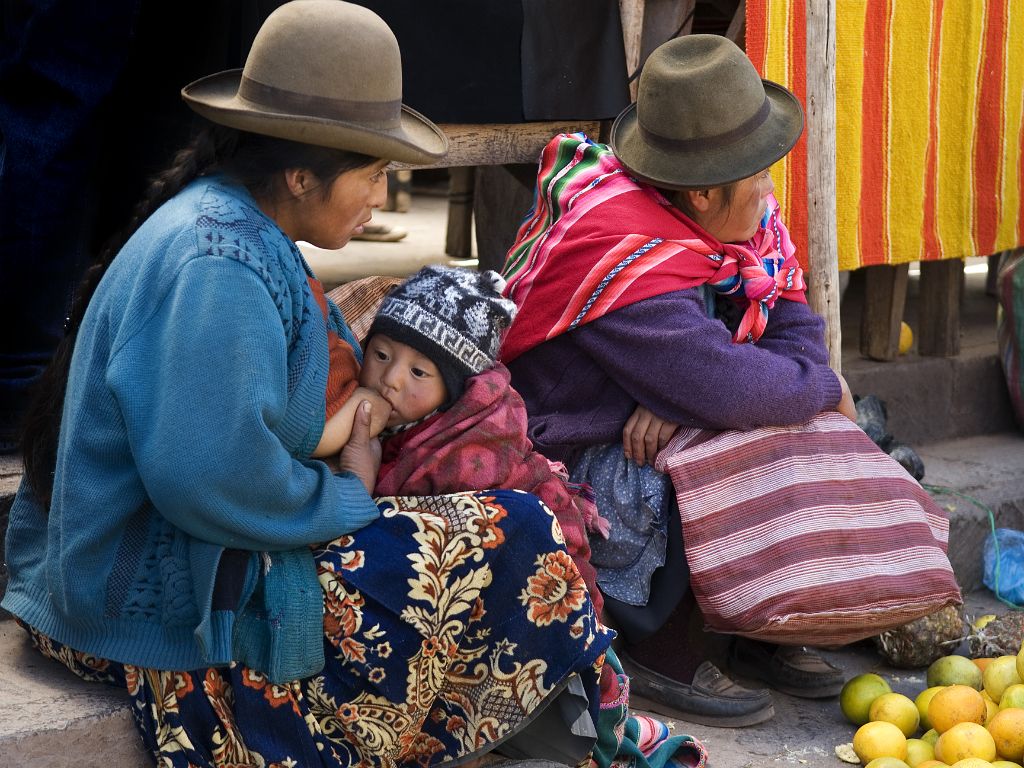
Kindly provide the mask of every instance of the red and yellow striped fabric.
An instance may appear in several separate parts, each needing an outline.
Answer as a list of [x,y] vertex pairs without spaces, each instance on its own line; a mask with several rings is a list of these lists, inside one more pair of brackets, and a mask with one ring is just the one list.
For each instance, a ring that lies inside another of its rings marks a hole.
[[[836,141],[839,268],[987,255],[1024,244],[1024,4],[1018,0],[838,0],[836,15]],[[747,53],[764,78],[785,84],[804,102],[806,61],[806,0],[747,0]],[[778,196],[800,254],[807,254],[807,174],[806,141],[803,137],[793,152],[773,170]]]

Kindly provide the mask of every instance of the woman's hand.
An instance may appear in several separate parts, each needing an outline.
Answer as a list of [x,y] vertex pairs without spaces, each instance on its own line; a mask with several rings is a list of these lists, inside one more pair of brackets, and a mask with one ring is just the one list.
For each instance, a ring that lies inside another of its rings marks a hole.
[[339,465],[341,470],[353,473],[364,485],[372,496],[376,483],[376,479],[381,461],[381,445],[379,439],[370,436],[372,406],[368,400],[362,400],[356,410],[350,438],[339,454]]
[[836,373],[842,388],[842,395],[840,401],[834,409],[855,423],[857,420],[857,413],[855,404],[848,383],[842,375]]
[[639,465],[654,464],[656,456],[669,441],[679,425],[662,419],[643,406],[639,404],[627,421],[623,429],[623,444],[625,456]]

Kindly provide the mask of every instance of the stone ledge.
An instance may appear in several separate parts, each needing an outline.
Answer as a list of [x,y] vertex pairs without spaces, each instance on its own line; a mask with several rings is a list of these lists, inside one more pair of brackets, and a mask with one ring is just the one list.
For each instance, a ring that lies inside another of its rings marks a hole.
[[108,768],[115,765],[131,768],[151,765],[131,718],[127,693],[103,684],[85,682],[57,663],[42,657],[32,648],[26,634],[12,621],[0,621],[0,677],[4,682],[4,696],[0,697],[0,767],[37,768]]

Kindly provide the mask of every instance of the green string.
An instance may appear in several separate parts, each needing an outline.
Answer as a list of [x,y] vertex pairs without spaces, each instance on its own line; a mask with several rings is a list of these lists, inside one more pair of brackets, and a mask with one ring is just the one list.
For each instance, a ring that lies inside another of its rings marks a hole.
[[931,493],[938,493],[956,496],[973,504],[980,509],[987,513],[990,524],[991,535],[994,548],[995,564],[994,579],[995,583],[994,594],[999,601],[1011,608],[1018,610],[1024,607],[1002,597],[999,590],[1000,580],[1000,563],[1001,559],[998,539],[995,526],[994,515],[992,511],[988,506],[976,499],[952,488],[921,483],[922,488]]

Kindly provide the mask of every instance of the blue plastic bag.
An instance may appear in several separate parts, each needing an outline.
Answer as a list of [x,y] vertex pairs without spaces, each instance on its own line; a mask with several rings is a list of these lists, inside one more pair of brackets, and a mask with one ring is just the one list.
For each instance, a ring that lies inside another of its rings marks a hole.
[[986,538],[983,554],[984,573],[983,582],[999,599],[1016,607],[1024,606],[1024,532],[1012,529],[1000,528],[994,530],[993,535]]

